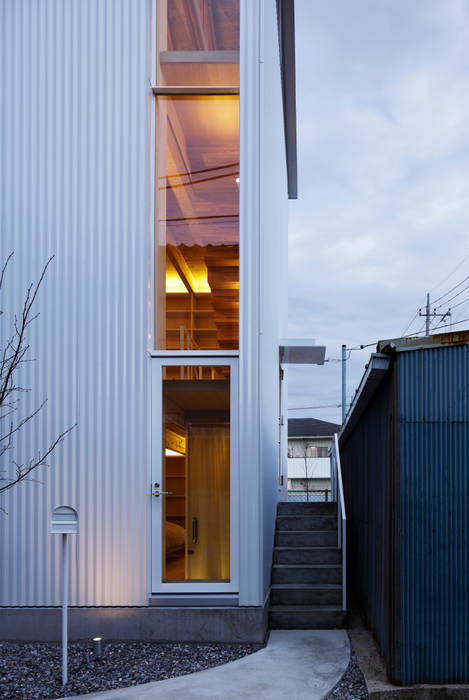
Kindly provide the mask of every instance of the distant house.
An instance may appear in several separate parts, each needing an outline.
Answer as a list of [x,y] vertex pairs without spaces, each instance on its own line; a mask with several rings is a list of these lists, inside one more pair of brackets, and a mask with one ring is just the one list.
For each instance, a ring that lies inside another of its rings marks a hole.
[[330,478],[330,460],[328,454],[332,443],[333,435],[340,430],[340,425],[334,423],[312,418],[288,419],[288,492],[298,492],[292,498],[304,500],[322,500],[327,498],[331,487]]

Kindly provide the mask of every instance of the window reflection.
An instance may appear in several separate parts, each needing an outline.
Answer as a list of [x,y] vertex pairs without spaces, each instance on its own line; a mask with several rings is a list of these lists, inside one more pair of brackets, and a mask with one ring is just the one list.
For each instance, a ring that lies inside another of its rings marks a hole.
[[155,248],[155,348],[160,349],[238,349],[239,281],[239,105],[237,96],[205,96],[159,96],[157,103],[157,236]]
[[239,0],[158,0],[157,32],[158,50],[157,81],[159,85],[174,85],[235,86],[239,85]]

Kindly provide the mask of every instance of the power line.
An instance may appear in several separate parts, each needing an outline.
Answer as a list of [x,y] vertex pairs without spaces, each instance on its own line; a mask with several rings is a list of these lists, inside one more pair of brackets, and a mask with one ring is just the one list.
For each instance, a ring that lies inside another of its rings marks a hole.
[[[378,341],[374,341],[366,344],[361,344],[348,349],[347,361],[349,359],[352,351],[361,350],[377,345]],[[425,330],[426,323],[424,323],[420,330],[408,335],[401,334],[398,339],[406,339],[415,337],[426,331]],[[453,322],[441,324],[431,329],[433,331],[443,327],[458,325],[466,321],[469,321],[469,318],[453,323]],[[327,362],[342,362],[342,358],[329,358],[324,361]],[[460,305],[469,301],[469,296],[465,299],[452,307],[455,308]],[[324,408],[335,407],[337,406],[330,406],[304,407],[305,408]],[[442,321],[451,310],[449,308],[447,313],[441,314],[443,317]],[[291,410],[301,410],[299,409],[288,409]],[[340,403],[337,407],[341,407]]]
[[[458,325],[467,321],[469,321],[469,318],[466,318],[454,323],[453,322],[442,324],[436,326],[431,330],[435,331],[439,329],[440,328],[442,328],[450,326]],[[417,335],[424,331],[421,331],[417,334],[416,334],[409,336],[404,336],[407,337],[414,337],[414,335]]]
[[444,324],[437,326],[433,329],[434,331],[440,329],[438,328],[442,328],[450,326],[458,325],[465,322],[469,321],[469,318],[465,318],[467,319],[464,319],[454,323],[453,322]]
[[412,318],[410,322],[409,322],[404,330],[401,335],[404,335],[408,330],[414,321],[419,315],[419,310],[417,310],[415,314]]
[[[440,319],[435,323],[439,324],[442,324],[446,317],[452,318],[451,309],[449,309],[443,314],[435,314],[431,320],[429,324],[434,323],[437,316],[440,316]],[[426,332],[426,336],[429,336],[431,334],[430,331],[434,331],[440,326],[432,326],[434,327],[429,327],[429,332]],[[452,325],[451,319],[449,324],[445,324],[448,325]]]
[[469,297],[467,297],[467,298],[459,302],[451,307],[451,310],[458,307],[459,306],[469,301]]
[[463,264],[469,257],[469,253],[468,255],[464,256],[454,269],[440,282],[431,289],[430,292],[434,291],[437,288],[446,282]]
[[[459,292],[448,300],[434,308],[441,308],[441,306],[449,304],[451,301],[459,296],[465,291],[468,289],[469,289],[469,285],[468,285],[465,287]],[[465,279],[469,279],[469,275],[468,277]],[[434,301],[439,301],[437,300],[436,300]]]
[[430,309],[430,295],[431,294],[427,293],[426,297],[426,304],[424,313],[420,308],[419,311],[419,317],[425,317],[425,329],[426,335],[429,335],[430,329],[431,320],[437,317],[441,317],[442,321],[449,313],[449,309],[444,313],[437,313],[436,309],[444,305],[442,303],[439,307],[434,307],[432,312]]
[[366,344],[362,344],[358,346],[350,348],[350,351],[361,350],[372,346],[377,344],[377,341]]
[[[434,304],[450,294],[462,284],[469,279],[469,276],[466,276],[463,280],[456,285],[447,292],[439,297],[433,301],[433,305]],[[401,334],[403,337],[413,323],[417,317],[426,314],[421,314],[421,308],[417,310],[417,311],[411,319],[404,330]],[[469,289],[469,286],[467,286],[456,295],[450,299],[437,306],[432,308],[435,310],[447,304],[466,290]],[[469,256],[469,255],[460,262],[461,265]]]
[[435,300],[434,299],[434,303],[440,300],[449,294],[456,289],[467,280],[469,279],[469,276],[466,276],[464,279],[447,292],[439,297]]
[[[323,361],[325,362],[341,362],[344,360],[341,358],[328,358]],[[354,348],[350,348],[352,349],[349,349],[348,353],[345,359],[347,360],[350,358],[351,350]]]
[[[454,323],[453,322],[444,324],[440,324],[432,329],[433,331],[441,328],[456,325],[469,321],[469,318],[466,318]],[[377,345],[377,341],[375,341],[367,344],[363,344],[349,349],[352,351],[365,349],[365,348]],[[399,339],[413,338],[419,335],[425,331],[425,325],[420,331],[407,335],[399,336]]]

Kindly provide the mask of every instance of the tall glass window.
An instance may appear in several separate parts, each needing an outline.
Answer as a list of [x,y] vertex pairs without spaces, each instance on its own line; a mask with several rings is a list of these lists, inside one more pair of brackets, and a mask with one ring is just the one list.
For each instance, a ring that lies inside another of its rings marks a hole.
[[154,309],[154,348],[172,350],[237,349],[239,344],[239,98],[237,94],[239,78],[239,0],[159,0],[157,22],[158,40],[156,146],[156,211]]
[[163,368],[163,492],[162,565],[163,581],[230,581],[230,366],[170,366]]
[[188,86],[239,86],[239,0],[158,0],[157,31],[158,52],[157,63],[157,85]]

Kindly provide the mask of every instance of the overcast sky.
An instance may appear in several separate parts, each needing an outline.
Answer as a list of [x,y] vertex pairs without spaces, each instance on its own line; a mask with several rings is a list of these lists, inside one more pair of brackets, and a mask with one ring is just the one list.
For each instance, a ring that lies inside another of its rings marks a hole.
[[[342,342],[351,347],[401,335],[419,306],[424,306],[427,290],[435,300],[469,274],[469,0],[296,0],[298,156],[299,198],[290,203],[289,240],[289,337],[315,337],[317,343],[327,345],[326,358],[340,358]],[[333,361],[323,366],[293,368],[289,373],[289,406],[322,406],[341,403],[341,364]],[[372,348],[351,353],[348,369],[347,393],[350,398],[358,384]],[[310,416],[340,422],[340,408],[323,409],[289,412],[290,417]],[[453,321],[469,318],[469,300],[454,309]],[[417,319],[406,333],[420,330],[425,320]],[[448,306],[464,301],[469,294],[467,289]],[[453,329],[469,328],[468,322]]]

